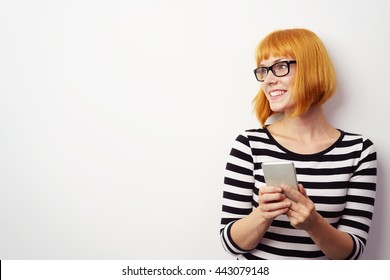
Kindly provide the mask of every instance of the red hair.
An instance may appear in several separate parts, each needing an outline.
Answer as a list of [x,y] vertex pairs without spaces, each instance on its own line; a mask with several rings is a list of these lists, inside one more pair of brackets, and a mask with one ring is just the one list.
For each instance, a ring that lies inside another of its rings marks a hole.
[[[304,29],[289,29],[275,31],[266,36],[258,45],[256,49],[256,57],[257,67],[264,60],[269,58],[270,56],[291,58],[297,61],[296,66],[296,73],[293,85],[293,97],[296,104],[290,117],[296,117],[306,112],[313,106],[323,103],[333,96],[336,89],[336,76],[334,68],[329,56],[322,42],[316,34],[311,31]],[[268,100],[261,88],[253,101],[255,114],[263,127],[268,117],[275,113],[271,109]]]

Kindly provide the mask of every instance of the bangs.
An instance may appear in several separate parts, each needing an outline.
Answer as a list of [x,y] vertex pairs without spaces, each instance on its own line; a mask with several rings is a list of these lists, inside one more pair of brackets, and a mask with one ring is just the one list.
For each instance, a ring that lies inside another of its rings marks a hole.
[[256,62],[258,67],[262,61],[267,59],[271,56],[278,57],[287,57],[292,59],[296,59],[294,52],[294,47],[292,43],[292,39],[290,35],[285,32],[281,31],[279,32],[271,33],[260,42],[256,49]]

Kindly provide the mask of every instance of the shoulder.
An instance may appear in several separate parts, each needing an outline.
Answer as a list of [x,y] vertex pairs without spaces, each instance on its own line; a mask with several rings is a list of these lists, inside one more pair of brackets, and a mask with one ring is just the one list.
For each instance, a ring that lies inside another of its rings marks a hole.
[[253,128],[251,129],[246,129],[244,130],[237,136],[236,141],[244,142],[248,143],[249,146],[250,144],[250,142],[256,142],[261,141],[264,139],[269,139],[268,133],[266,129],[264,128]]
[[358,145],[360,144],[362,150],[370,150],[371,152],[375,152],[375,149],[374,144],[371,140],[364,135],[359,133],[349,132],[344,131],[340,130],[343,135],[343,142],[348,144],[349,146],[354,145]]
[[338,130],[344,135],[344,139],[347,140],[360,140],[361,142],[365,142],[372,143],[372,141],[364,135],[360,133],[349,132],[341,130]]
[[247,129],[242,131],[236,138],[234,142],[234,147],[241,150],[246,149],[251,150],[251,153],[256,153],[255,151],[259,149],[274,149],[270,147],[273,147],[275,144],[266,128],[256,128],[252,129]]
[[254,137],[267,137],[268,133],[267,129],[262,127],[260,128],[246,129],[242,134],[249,138]]

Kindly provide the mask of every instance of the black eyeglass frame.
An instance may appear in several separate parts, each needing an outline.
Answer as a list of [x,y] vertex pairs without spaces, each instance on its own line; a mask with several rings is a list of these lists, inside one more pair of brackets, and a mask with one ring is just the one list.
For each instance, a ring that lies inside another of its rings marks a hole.
[[[264,78],[263,80],[258,79],[257,74],[256,75],[257,70],[262,69],[266,69],[267,71],[266,75],[268,75],[269,71],[273,71],[271,72],[277,77],[283,77],[289,74],[290,72],[290,64],[296,64],[296,60],[289,60],[291,61],[285,60],[287,61],[281,61],[277,62],[269,67],[261,66],[253,70],[256,78],[259,82],[264,82]],[[277,75],[274,70],[273,67],[278,64],[280,64],[281,63],[286,63],[287,65],[287,73],[282,75]]]

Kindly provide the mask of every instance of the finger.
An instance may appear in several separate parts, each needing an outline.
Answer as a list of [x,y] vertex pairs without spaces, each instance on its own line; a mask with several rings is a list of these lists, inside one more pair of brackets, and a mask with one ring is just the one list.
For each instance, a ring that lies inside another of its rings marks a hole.
[[266,203],[273,202],[282,201],[286,199],[286,196],[282,193],[267,193],[265,194],[261,194],[258,199],[260,203]]
[[286,213],[287,217],[289,218],[290,222],[293,226],[297,224],[298,221],[302,220],[302,217],[299,212],[298,212],[294,210],[290,207],[288,211]]
[[279,193],[283,192],[282,188],[278,186],[277,187],[273,186],[263,186],[259,188],[259,194],[272,193]]
[[268,219],[273,219],[277,217],[278,216],[285,214],[288,210],[290,208],[281,208],[283,209],[278,209],[274,211],[264,212],[262,212],[262,216]]
[[292,187],[288,185],[284,184],[282,184],[281,187],[282,188],[285,195],[290,199],[296,202],[299,202],[301,200],[304,195],[299,192],[299,191]]
[[287,203],[270,203],[272,204],[268,204],[260,205],[257,207],[257,209],[261,214],[263,217],[268,218],[274,218],[280,215],[282,215],[286,213],[289,209],[288,205],[287,207],[285,206],[289,204]]
[[306,197],[308,197],[307,194],[306,190],[303,186],[302,184],[298,184],[298,188],[299,192],[305,196]]
[[261,204],[259,206],[262,210],[267,211],[274,211],[280,209],[290,208],[292,203],[288,200],[282,200],[284,201],[273,202]]
[[301,210],[302,212],[302,209],[301,204],[297,203],[293,201],[291,203],[290,210],[296,214],[300,212]]

